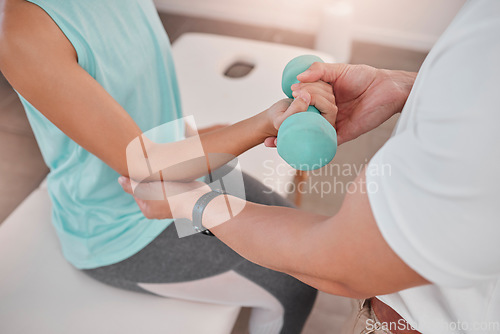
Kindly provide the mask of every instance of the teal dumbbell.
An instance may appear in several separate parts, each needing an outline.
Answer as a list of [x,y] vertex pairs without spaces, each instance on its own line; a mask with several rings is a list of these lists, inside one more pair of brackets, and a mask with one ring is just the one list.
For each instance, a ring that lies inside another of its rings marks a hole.
[[[279,154],[289,165],[298,170],[307,171],[318,169],[330,163],[337,151],[337,136],[335,128],[326,120],[314,106],[310,106],[307,111],[295,114],[287,118],[282,124],[278,132],[277,143],[277,149]],[[323,62],[319,57],[311,55],[304,55],[291,60],[284,69],[282,81],[282,87],[283,91],[289,98],[293,98],[291,86],[299,81],[295,78],[307,69],[315,62]]]

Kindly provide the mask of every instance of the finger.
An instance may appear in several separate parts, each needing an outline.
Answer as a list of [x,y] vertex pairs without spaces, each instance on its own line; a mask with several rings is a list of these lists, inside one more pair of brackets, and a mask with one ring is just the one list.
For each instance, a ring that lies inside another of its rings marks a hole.
[[333,103],[332,104],[329,100],[322,96],[316,95],[312,95],[311,105],[315,106],[328,121],[334,126],[335,126],[335,122],[337,115],[338,110],[337,106]]
[[311,100],[310,105],[315,106],[322,115],[334,126],[338,111],[338,108],[335,102],[335,99],[333,95],[323,95],[312,93],[311,96]]
[[311,97],[309,93],[305,91],[301,91],[300,95],[296,98],[285,112],[274,120],[274,124],[276,129],[280,129],[279,128],[285,119],[294,114],[297,113],[306,111],[310,105]]
[[290,106],[294,99],[290,98],[285,98],[275,103],[271,108],[274,108],[278,110],[285,110]]
[[302,82],[315,82],[319,80],[329,83],[333,83],[343,74],[347,67],[347,64],[336,64],[315,62],[309,69],[302,73],[297,76],[297,79]]
[[147,205],[146,201],[139,198],[134,197],[135,200],[137,204],[141,210],[142,211],[146,211],[147,209]]
[[307,91],[311,96],[313,100],[317,96],[321,96],[323,97],[331,103],[335,103],[335,96],[334,96],[332,87],[328,84],[326,84],[325,83],[326,87],[317,83],[308,83],[306,84],[301,84],[300,89],[293,92],[293,97],[298,97],[301,91]]
[[277,137],[269,137],[265,139],[264,144],[266,147],[270,147],[271,148],[276,147],[276,143]]
[[151,182],[144,182],[138,183],[133,192],[134,197],[144,200],[166,200],[166,193],[165,184],[160,181],[155,181]]
[[292,85],[291,90],[292,88],[292,92],[300,91],[306,87],[313,87],[319,91],[323,91],[327,94],[333,94],[333,89],[332,85],[321,80],[311,83],[299,83]]
[[164,186],[163,182],[158,181],[152,182],[145,182],[147,181],[139,182],[134,182],[134,186],[131,180],[127,177],[122,176],[118,178],[119,185],[120,184],[124,191],[132,195],[137,199],[152,200],[162,200],[166,199],[164,190],[163,186]]
[[121,185],[124,191],[132,195],[133,195],[133,192],[130,180],[129,178],[122,176],[121,175],[118,179],[119,184]]

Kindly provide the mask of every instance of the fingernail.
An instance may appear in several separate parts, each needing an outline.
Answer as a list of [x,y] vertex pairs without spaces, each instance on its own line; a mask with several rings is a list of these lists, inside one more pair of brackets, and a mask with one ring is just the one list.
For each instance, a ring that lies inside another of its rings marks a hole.
[[294,83],[291,87],[292,91],[298,90],[299,89],[299,85],[297,82],[295,85]]
[[299,91],[293,91],[292,96],[295,98],[297,98],[299,94]]
[[118,181],[121,186],[122,185],[125,183],[125,177],[121,176],[118,178]]

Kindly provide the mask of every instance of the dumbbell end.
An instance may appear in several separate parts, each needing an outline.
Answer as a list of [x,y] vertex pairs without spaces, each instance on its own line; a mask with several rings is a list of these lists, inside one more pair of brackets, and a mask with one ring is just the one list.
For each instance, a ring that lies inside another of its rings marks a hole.
[[282,90],[289,98],[293,98],[291,86],[294,84],[299,82],[296,78],[297,76],[305,71],[315,62],[323,62],[321,58],[317,56],[313,55],[302,55],[291,60],[286,66],[283,72],[282,83]]
[[277,143],[278,153],[289,165],[298,170],[305,171],[315,170],[321,168],[331,162],[335,155],[337,150],[337,136],[334,127],[319,114],[308,112],[293,114],[285,120],[279,129]]

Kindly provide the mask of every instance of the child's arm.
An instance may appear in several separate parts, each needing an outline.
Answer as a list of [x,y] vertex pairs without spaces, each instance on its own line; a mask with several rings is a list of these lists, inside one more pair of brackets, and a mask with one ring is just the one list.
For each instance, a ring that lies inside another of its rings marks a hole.
[[[37,6],[23,1],[5,3],[4,15],[0,23],[0,68],[13,87],[56,126],[81,146],[98,157],[115,170],[122,175],[130,175],[126,155],[127,145],[142,134],[141,129],[114,98],[78,64],[76,51],[66,37],[48,15]],[[205,154],[216,153],[226,153],[230,156],[236,156],[263,142],[266,137],[277,135],[271,118],[285,111],[290,102],[280,102],[271,109],[231,126],[201,135],[201,139]],[[199,141],[195,138],[189,138],[182,142],[167,144],[145,143],[149,159],[166,160],[173,156],[184,155],[181,160],[199,157]],[[143,163],[144,155],[141,151],[133,160],[129,155],[129,162],[137,160],[138,165]],[[144,178],[150,175],[133,175],[134,178]],[[209,113],[210,106],[206,106]],[[165,161],[165,166],[170,165]]]
[[201,135],[221,129],[226,127],[230,125],[231,124],[218,124],[206,127],[200,128],[195,130],[188,122],[185,122],[185,129],[186,127],[185,136],[187,137],[191,137],[197,135]]

